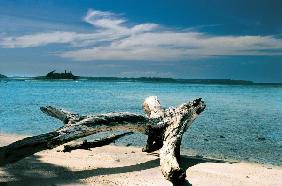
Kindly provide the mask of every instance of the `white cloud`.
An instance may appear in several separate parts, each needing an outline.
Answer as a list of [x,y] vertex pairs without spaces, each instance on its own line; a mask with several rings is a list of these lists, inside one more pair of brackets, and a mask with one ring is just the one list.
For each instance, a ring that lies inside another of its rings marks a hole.
[[64,43],[68,43],[72,42],[74,37],[77,34],[73,32],[60,32],[56,31],[58,32],[43,33],[39,33],[31,35],[27,35],[16,37],[6,37],[1,39],[1,43],[0,44],[2,47],[11,48],[16,48],[35,47],[42,46],[55,43],[56,44]]
[[179,60],[183,59],[208,57],[218,55],[282,55],[282,40],[271,36],[216,36],[194,31],[188,29],[184,30],[174,30],[161,27],[157,24],[148,23],[138,24],[131,26],[127,26],[127,20],[113,13],[93,10],[89,10],[83,20],[94,27],[92,33],[63,32],[57,31],[58,32],[40,33],[15,37],[2,37],[0,40],[0,46],[10,48],[38,47],[50,44],[67,44],[76,47],[69,51],[59,53],[55,54],[62,57],[80,61],[101,60],[153,60],[157,61],[170,60]]
[[106,12],[93,10],[89,10],[87,14],[84,18],[84,21],[94,26],[106,29],[110,29],[114,31],[126,31],[125,27],[121,26],[122,23],[126,22],[126,20],[117,18],[118,17],[114,14],[110,12]]
[[186,51],[182,49],[178,49],[163,47],[133,47],[125,48],[113,47],[109,46],[111,47],[96,47],[88,49],[84,49],[72,51],[65,52],[59,55],[62,57],[69,58],[80,61],[99,60],[152,60],[156,61],[180,59],[184,56],[186,55]]

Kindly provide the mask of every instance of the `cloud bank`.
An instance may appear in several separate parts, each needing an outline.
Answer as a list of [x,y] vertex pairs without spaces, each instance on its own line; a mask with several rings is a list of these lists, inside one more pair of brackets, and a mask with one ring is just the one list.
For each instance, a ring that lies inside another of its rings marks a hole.
[[253,55],[255,56],[266,55],[270,56],[275,55],[282,55],[282,40],[273,36],[218,36],[206,34],[206,33],[168,28],[157,24],[147,23],[128,26],[128,21],[119,15],[109,12],[93,10],[89,10],[83,20],[85,22],[93,26],[93,31],[89,33],[83,33],[64,31],[57,31],[45,33],[38,33],[14,37],[13,36],[5,37],[0,35],[0,46],[4,48],[16,48],[39,47],[51,44],[64,44],[72,47],[67,51],[59,52],[55,54],[61,57],[79,61],[106,60],[143,60],[158,61],[181,60],[196,58],[200,58],[216,56],[241,55]]

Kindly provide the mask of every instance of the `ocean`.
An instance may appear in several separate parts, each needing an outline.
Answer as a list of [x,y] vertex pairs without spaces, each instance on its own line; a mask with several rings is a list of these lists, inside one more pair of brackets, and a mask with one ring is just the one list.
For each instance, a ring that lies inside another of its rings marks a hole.
[[[82,114],[116,112],[133,112],[143,114],[142,105],[144,99],[148,96],[154,95],[158,97],[164,107],[175,106],[187,101],[200,97],[206,102],[207,106],[205,110],[193,124],[191,128],[185,133],[182,142],[182,147],[185,151],[202,156],[226,159],[244,160],[254,162],[267,163],[277,165],[282,165],[282,85],[232,85],[198,84],[156,83],[128,82],[121,82],[111,81],[107,82],[95,81],[44,81],[26,80],[24,81],[0,81],[0,133],[11,133],[33,135],[49,132],[63,125],[61,122],[42,113],[39,108],[42,106],[51,105]],[[118,141],[118,144],[129,144],[139,146],[145,144],[146,136],[139,134],[133,134]]]

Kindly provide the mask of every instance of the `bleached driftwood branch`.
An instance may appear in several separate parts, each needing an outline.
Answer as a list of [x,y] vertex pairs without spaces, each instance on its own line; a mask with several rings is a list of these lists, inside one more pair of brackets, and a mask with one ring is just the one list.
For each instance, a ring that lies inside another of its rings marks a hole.
[[[139,115],[128,113],[110,113],[101,115],[88,116],[81,120],[73,124],[73,122],[70,117],[67,124],[60,128],[52,132],[22,139],[11,144],[0,148],[0,167],[6,164],[15,162],[42,150],[51,149],[68,142],[84,137],[102,132],[117,130],[124,131],[122,130],[128,131],[145,133],[146,129],[146,126],[149,121],[146,117]],[[53,110],[53,107],[44,107],[40,109],[45,113],[49,113],[50,110]],[[61,115],[51,115],[51,116],[62,119]]]
[[183,181],[186,177],[185,172],[180,167],[178,162],[180,158],[180,147],[182,136],[183,134],[196,118],[205,108],[205,104],[201,99],[197,99],[192,102],[185,103],[176,108],[163,109],[156,96],[151,96],[146,99],[144,103],[144,109],[146,116],[129,113],[111,113],[98,115],[82,116],[49,106],[40,108],[42,112],[63,121],[64,126],[52,132],[36,136],[25,138],[3,147],[0,147],[0,166],[15,162],[42,150],[51,149],[73,140],[101,132],[117,130],[121,131],[138,132],[148,135],[147,143],[143,149],[146,152],[151,152],[160,149],[160,160],[161,170],[166,179],[173,181]]
[[204,110],[205,106],[201,101],[201,99],[194,100],[196,101],[183,104],[176,108],[172,108],[168,109],[164,112],[165,117],[164,121],[167,125],[164,135],[163,146],[160,151],[160,160],[161,170],[164,176],[170,181],[177,182],[185,180],[186,175],[184,170],[181,169],[179,165],[180,155],[180,148],[182,137],[184,133],[200,113]]
[[[157,149],[161,148],[160,153],[160,162],[161,170],[164,176],[169,180],[173,182],[179,182],[184,181],[186,177],[185,170],[182,170],[179,165],[180,155],[180,148],[182,136],[186,130],[190,127],[192,123],[197,117],[205,108],[205,105],[201,98],[197,99],[192,102],[185,103],[176,108],[171,107],[167,109],[163,109],[158,101],[157,97],[151,96],[146,99],[144,103],[144,109],[147,116],[152,119],[156,119],[159,121],[153,133],[148,132],[148,139],[144,151],[153,151]],[[158,136],[156,133],[157,130]]]

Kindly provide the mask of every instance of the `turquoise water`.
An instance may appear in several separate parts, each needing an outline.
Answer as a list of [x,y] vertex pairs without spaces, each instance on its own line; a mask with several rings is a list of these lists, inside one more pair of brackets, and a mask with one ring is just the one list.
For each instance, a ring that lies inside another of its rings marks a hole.
[[[117,111],[127,111],[139,113],[143,113],[142,106],[143,101],[147,96],[154,95],[158,96],[164,106],[176,106],[186,101],[201,97],[207,104],[207,108],[195,122],[191,128],[185,133],[182,143],[182,147],[203,156],[211,156],[219,158],[229,158],[282,165],[282,86],[258,85],[214,85],[192,84],[172,84],[166,83],[160,84],[133,82],[105,82],[83,81],[0,81],[0,133],[37,134],[48,132],[54,130],[62,125],[60,121],[46,116],[39,109],[40,106],[50,105],[64,108],[71,111],[84,114],[95,113],[103,113]],[[134,145],[138,145],[142,146],[145,143],[146,137],[140,134],[135,134],[122,139],[119,143],[127,143],[130,141]]]

